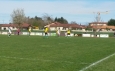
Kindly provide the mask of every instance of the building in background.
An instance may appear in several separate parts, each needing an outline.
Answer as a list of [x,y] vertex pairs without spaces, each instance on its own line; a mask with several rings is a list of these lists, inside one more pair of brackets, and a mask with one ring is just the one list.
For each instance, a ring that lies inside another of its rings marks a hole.
[[60,28],[60,30],[64,31],[62,30],[68,30],[70,28],[72,30],[85,30],[86,28],[86,26],[84,25],[72,24],[62,24],[58,22],[53,22],[55,23],[52,23],[45,26],[50,27],[48,28],[52,31],[57,29]]
[[[8,30],[8,28],[9,26],[11,30],[17,30],[19,26],[18,27],[18,24],[14,24],[10,23],[11,24],[0,24],[0,29],[3,30]],[[20,26],[23,30],[28,29],[28,28],[30,25],[31,24],[24,23],[20,25]]]

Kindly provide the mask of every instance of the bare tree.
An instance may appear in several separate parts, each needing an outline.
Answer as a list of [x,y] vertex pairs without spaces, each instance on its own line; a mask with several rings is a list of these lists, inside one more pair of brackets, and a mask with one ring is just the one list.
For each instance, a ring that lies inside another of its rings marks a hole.
[[17,10],[13,10],[12,15],[11,13],[12,23],[17,24],[18,24],[19,28],[21,25],[22,24],[26,21],[25,12],[24,14],[24,9],[15,9]]
[[43,19],[45,24],[49,24],[55,21],[54,20],[52,17],[53,16],[51,16],[46,13],[43,15]]
[[78,24],[74,21],[71,21],[70,24]]

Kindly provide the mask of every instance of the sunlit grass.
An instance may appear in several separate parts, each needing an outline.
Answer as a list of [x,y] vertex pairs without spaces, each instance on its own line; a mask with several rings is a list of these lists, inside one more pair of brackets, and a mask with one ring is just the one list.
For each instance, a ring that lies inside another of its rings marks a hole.
[[[91,64],[92,63],[97,61],[115,52],[115,44],[114,38],[89,38],[73,37],[69,38],[63,37],[57,38],[59,37],[50,37],[46,38],[38,36],[11,36],[10,38],[4,35],[0,35],[0,71],[78,71],[83,68]],[[102,69],[100,70],[97,71],[106,71]],[[93,69],[96,71],[95,68]],[[91,71],[93,71],[92,69]],[[108,62],[109,64],[109,61]]]

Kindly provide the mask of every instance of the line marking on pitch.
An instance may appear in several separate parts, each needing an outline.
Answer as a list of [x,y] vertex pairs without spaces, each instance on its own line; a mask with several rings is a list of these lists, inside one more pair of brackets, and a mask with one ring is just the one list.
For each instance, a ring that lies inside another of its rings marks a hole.
[[97,61],[86,67],[78,71],[84,71],[100,63],[110,58],[111,56],[112,58],[115,54],[115,53],[112,54],[102,59]]
[[16,57],[4,56],[0,56],[0,58],[2,58],[13,59],[26,60],[30,60],[37,61],[35,60],[39,61],[50,62],[59,62],[70,63],[70,64],[75,62],[67,61],[61,61],[49,60],[39,59],[27,58],[22,58]]

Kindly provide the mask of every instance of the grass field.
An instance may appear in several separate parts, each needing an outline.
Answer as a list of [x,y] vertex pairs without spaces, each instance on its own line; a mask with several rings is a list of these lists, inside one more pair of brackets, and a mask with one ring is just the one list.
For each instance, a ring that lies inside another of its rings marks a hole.
[[[87,67],[93,63],[94,63],[106,57],[115,53],[115,38],[91,38],[73,37],[69,38],[63,37],[58,38],[56,37],[51,37],[47,38],[36,36],[11,36],[10,38],[5,35],[0,35],[0,71],[79,71],[86,67]],[[113,56],[93,66],[88,68],[88,69],[82,71],[115,71],[115,66],[114,68],[115,60],[115,56]]]

